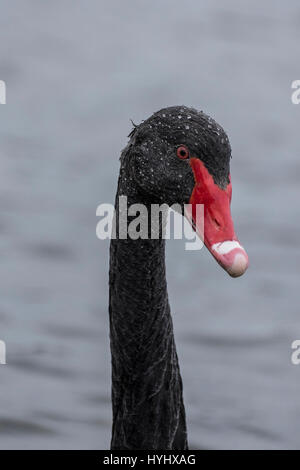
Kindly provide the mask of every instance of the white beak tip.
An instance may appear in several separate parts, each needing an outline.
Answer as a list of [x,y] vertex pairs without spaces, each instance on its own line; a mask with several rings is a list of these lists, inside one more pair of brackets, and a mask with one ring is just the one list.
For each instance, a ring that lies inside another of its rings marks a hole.
[[239,242],[235,240],[236,241],[226,241],[216,244],[212,246],[212,252],[215,257],[221,266],[227,271],[230,276],[234,277],[238,277],[244,274],[248,267],[249,263],[248,256],[246,252]]
[[246,253],[241,252],[236,254],[232,265],[228,268],[227,269],[228,274],[233,277],[238,277],[244,274],[247,269],[249,264],[248,259],[248,257]]

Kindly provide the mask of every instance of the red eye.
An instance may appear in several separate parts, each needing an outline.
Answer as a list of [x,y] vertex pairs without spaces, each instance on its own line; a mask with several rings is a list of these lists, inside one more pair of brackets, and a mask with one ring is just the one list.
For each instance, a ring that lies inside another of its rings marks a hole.
[[181,159],[187,159],[189,156],[189,151],[186,147],[182,145],[177,148],[177,157]]

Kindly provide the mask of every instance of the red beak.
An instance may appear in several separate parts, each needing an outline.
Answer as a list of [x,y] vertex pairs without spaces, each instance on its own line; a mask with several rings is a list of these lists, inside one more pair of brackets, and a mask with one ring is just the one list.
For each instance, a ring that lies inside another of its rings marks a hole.
[[[241,276],[246,270],[248,266],[248,257],[246,252],[239,242],[235,233],[230,208],[232,190],[231,181],[223,191],[215,182],[213,178],[206,168],[202,161],[197,158],[191,158],[190,163],[193,170],[195,181],[195,185],[190,200],[190,213],[187,214],[192,223],[193,227],[211,253],[220,265],[233,277]],[[197,204],[204,205],[204,225],[203,218],[197,220]]]

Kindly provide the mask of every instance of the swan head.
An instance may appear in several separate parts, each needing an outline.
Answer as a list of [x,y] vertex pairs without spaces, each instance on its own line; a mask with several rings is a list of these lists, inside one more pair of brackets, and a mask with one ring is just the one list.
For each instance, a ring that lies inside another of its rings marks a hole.
[[[151,203],[164,203],[169,205],[180,204],[182,208],[187,205],[188,209],[185,214],[195,230],[217,262],[233,277],[237,277],[243,274],[248,266],[248,256],[235,234],[230,208],[232,191],[230,172],[231,149],[228,137],[223,128],[214,120],[203,112],[183,106],[174,106],[160,110],[134,128],[129,136],[130,140],[121,158],[122,165],[128,165],[132,174],[132,178],[139,189]],[[203,205],[202,219],[199,218],[197,208],[199,204]]]

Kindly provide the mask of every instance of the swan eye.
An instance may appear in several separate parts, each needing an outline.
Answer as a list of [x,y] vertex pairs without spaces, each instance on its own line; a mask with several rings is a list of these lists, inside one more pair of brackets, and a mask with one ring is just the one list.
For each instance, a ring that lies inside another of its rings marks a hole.
[[189,156],[189,151],[186,147],[182,145],[177,148],[177,157],[181,159],[187,159]]

